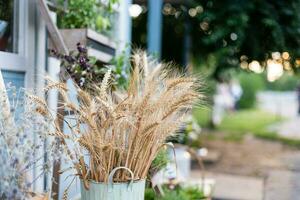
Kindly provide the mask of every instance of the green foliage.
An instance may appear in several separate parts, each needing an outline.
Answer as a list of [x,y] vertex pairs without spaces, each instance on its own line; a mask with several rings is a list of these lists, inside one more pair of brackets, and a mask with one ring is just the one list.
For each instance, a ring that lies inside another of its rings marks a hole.
[[127,56],[126,51],[122,51],[120,54],[115,56],[110,62],[111,66],[110,67],[115,73],[115,78],[117,87],[121,88],[126,89],[128,85],[128,79],[130,72],[130,59],[128,55]]
[[[96,1],[94,0],[68,0],[67,6],[67,10],[62,10],[58,12],[58,26],[61,28],[84,28],[91,27],[93,23],[93,19],[95,19],[97,15],[95,8],[95,5]],[[60,0],[59,2],[61,6],[66,6],[64,5],[65,1],[64,0]]]
[[[282,52],[287,50],[293,56],[293,60],[300,56],[299,48],[300,44],[299,38],[300,34],[297,30],[300,19],[300,15],[298,11],[300,4],[300,0],[294,0],[282,1],[272,0],[254,1],[250,0],[236,1],[231,0],[219,1],[203,0],[198,2],[203,7],[203,12],[198,14],[195,18],[191,18],[195,27],[200,25],[200,29],[192,29],[193,38],[197,38],[201,37],[201,39],[194,40],[193,53],[200,59],[206,59],[207,55],[213,54],[217,59],[215,76],[216,75],[226,69],[233,67],[239,67],[239,63],[241,55],[246,55],[249,61],[254,60],[265,61],[266,57],[270,56],[270,53],[276,51]],[[199,57],[200,54],[203,58]]]
[[251,73],[242,73],[239,75],[239,79],[242,89],[243,89],[243,93],[240,100],[239,101],[239,107],[243,109],[248,108],[252,108],[255,106],[256,100],[256,93],[260,90],[264,89],[264,81],[263,77],[257,74]]
[[188,188],[184,188],[179,191],[179,196],[185,197],[186,200],[196,200],[203,199],[204,195],[203,191],[198,188],[194,187],[186,187]]
[[[213,1],[211,0],[200,0],[196,1],[184,1],[184,4],[165,5],[163,23],[162,58],[168,61],[175,61],[183,65],[184,46],[185,34],[190,32],[191,44],[191,53],[193,62],[200,67],[210,65],[213,70],[212,74],[217,77],[229,68],[238,68],[241,56],[246,55],[249,63],[253,60],[264,61],[269,57],[271,52],[280,51],[278,52],[288,51],[292,58],[291,62],[294,66],[294,60],[300,57],[300,34],[299,30],[300,18],[300,0],[288,0],[284,1],[272,0],[263,0],[259,1],[247,0],[238,1],[234,0]],[[134,20],[133,43],[146,45],[146,15],[142,15]],[[196,13],[191,16],[192,12]]]
[[178,186],[173,190],[170,189],[165,186],[163,188],[165,196],[160,196],[156,195],[152,188],[146,188],[145,193],[145,200],[197,200],[204,199],[204,195],[203,191],[196,187],[182,187]]
[[13,16],[13,12],[12,14],[13,8],[13,1],[0,1],[0,20],[9,21],[11,21]]
[[106,32],[112,28],[112,18],[114,10],[112,9],[113,5],[118,3],[118,0],[110,0],[105,3],[100,3],[96,0],[68,0],[66,4],[64,0],[59,0],[58,3],[61,9],[59,9],[57,13],[58,15],[58,24],[59,28],[91,28],[100,32]]
[[202,127],[209,127],[211,122],[212,114],[212,110],[209,108],[194,108],[193,111],[193,115],[196,120],[197,120],[198,124]]
[[110,28],[111,26],[111,24],[108,18],[104,18],[103,16],[99,15],[98,15],[96,19],[95,26],[96,24],[97,30],[106,30]]
[[145,191],[145,200],[155,200],[156,196],[156,195],[155,191],[151,188],[146,188]]
[[155,158],[152,162],[150,171],[153,172],[155,172],[166,167],[170,160],[168,154],[167,150],[163,149],[161,150],[160,150]]

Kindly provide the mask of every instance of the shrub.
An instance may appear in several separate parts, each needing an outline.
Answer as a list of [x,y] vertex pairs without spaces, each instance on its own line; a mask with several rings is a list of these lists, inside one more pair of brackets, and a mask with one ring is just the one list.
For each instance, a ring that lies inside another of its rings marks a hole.
[[298,84],[298,77],[285,73],[281,78],[273,82],[270,82],[266,81],[266,89],[268,90],[285,91],[291,91],[296,89]]
[[145,200],[188,200],[205,199],[204,196],[204,194],[202,190],[196,187],[183,187],[177,186],[173,189],[169,189],[167,186],[163,186],[164,194],[166,195],[162,196],[158,196],[154,191],[152,188],[146,188],[145,193]]
[[262,76],[257,74],[249,73],[241,73],[239,76],[240,83],[243,90],[243,93],[239,102],[239,107],[243,109],[250,108],[254,107],[256,102],[256,93],[260,90],[264,89],[264,81]]

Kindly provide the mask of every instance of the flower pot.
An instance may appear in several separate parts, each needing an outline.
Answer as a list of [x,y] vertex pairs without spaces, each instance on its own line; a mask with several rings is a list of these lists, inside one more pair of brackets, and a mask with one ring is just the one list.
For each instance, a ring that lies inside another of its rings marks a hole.
[[[135,181],[133,179],[134,177],[132,171],[125,167],[117,167],[110,173],[108,183],[104,183],[92,181],[89,181],[89,189],[86,189],[82,180],[81,181],[81,199],[84,200],[144,200],[145,184],[145,180],[141,180]],[[113,177],[115,173],[115,172],[120,169],[125,169],[129,171],[131,175],[131,181],[126,183],[114,183],[113,181]]]

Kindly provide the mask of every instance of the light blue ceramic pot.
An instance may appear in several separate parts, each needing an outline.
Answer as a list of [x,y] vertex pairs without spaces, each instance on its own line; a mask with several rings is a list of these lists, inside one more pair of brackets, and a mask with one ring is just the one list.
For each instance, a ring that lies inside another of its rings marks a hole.
[[[81,182],[81,200],[144,200],[145,184],[145,180],[133,181],[134,177],[132,171],[125,167],[117,167],[110,173],[108,183],[99,183],[94,181],[90,181],[89,184],[89,190],[85,189],[85,188],[82,181]],[[127,183],[114,183],[113,181],[113,177],[115,173],[115,172],[120,169],[124,169],[130,172],[131,176],[131,181]]]

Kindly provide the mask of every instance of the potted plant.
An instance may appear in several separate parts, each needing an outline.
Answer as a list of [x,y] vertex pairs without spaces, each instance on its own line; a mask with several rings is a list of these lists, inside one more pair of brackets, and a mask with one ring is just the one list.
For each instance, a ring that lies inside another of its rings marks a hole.
[[56,88],[64,98],[62,104],[71,115],[72,122],[67,123],[70,134],[65,134],[57,126],[55,136],[61,140],[66,153],[73,164],[76,173],[80,178],[82,199],[87,200],[104,199],[124,199],[139,200],[144,199],[145,180],[152,162],[164,143],[166,138],[175,133],[179,126],[183,121],[184,116],[201,97],[198,91],[199,84],[196,78],[184,76],[173,71],[170,65],[157,63],[154,59],[149,61],[145,53],[138,52],[132,56],[133,69],[126,91],[113,91],[109,88],[111,75],[110,69],[105,75],[100,86],[94,86],[94,92],[87,92],[76,86],[78,103],[70,101],[68,89],[64,83],[50,83],[45,90]]
[[[108,63],[112,59],[115,54],[116,44],[112,39],[114,30],[114,22],[116,19],[116,12],[114,8],[118,4],[118,0],[99,1],[97,0],[59,0],[57,3],[57,21],[58,27],[66,45],[70,51],[75,50],[76,48],[74,41],[79,42],[85,46],[88,46],[88,51],[89,55],[93,55],[103,62]],[[52,48],[51,44],[49,48]]]

